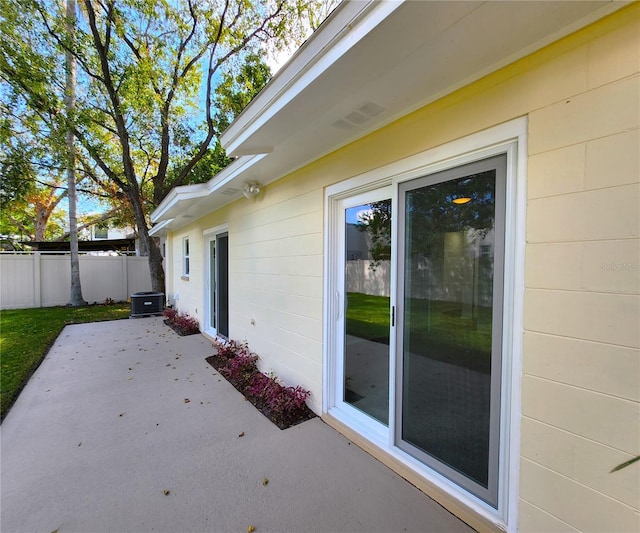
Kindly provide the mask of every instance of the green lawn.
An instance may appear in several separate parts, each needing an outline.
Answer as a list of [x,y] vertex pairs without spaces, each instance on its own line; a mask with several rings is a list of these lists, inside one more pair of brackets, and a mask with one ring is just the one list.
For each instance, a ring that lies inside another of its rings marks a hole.
[[65,325],[80,323],[127,318],[130,314],[130,303],[119,303],[110,305],[95,305],[84,307],[56,307],[10,310],[0,311],[0,420],[4,417],[22,389],[45,355]]
[[[411,352],[486,373],[490,372],[491,334],[491,312],[490,308],[476,307],[472,317],[465,318],[461,303],[420,299],[412,299],[405,320],[411,331],[405,339]],[[351,335],[380,342],[389,342],[389,309],[390,301],[389,297],[367,295],[358,293],[348,293],[348,303],[346,315],[346,332]]]

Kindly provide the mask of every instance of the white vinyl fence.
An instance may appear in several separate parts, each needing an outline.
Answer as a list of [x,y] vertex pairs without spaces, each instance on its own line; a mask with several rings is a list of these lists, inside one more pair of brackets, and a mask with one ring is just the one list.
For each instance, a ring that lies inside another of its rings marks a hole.
[[[53,254],[42,252],[25,253],[3,252],[0,256],[0,309],[12,309],[66,305],[70,297],[70,254]],[[102,303],[108,299],[116,301],[126,301],[133,292],[151,291],[151,282],[147,257],[129,256],[104,256],[80,255],[80,274],[83,298],[89,303]]]

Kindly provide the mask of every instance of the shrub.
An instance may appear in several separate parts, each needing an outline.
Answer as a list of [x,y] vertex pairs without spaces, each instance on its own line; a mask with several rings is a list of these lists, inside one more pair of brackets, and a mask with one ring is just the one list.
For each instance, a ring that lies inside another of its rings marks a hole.
[[302,408],[311,393],[299,386],[293,387],[286,387],[274,382],[277,387],[271,387],[265,400],[267,405],[277,419],[281,419]]
[[241,353],[229,359],[226,365],[219,370],[221,374],[235,385],[241,388],[247,387],[251,381],[252,377],[258,372],[257,365],[258,356],[248,353]]
[[246,394],[264,403],[273,418],[279,422],[283,422],[294,415],[303,408],[310,394],[310,392],[299,386],[294,387],[281,385],[275,377],[270,377],[258,372],[252,377],[246,390]]
[[266,375],[260,372],[257,366],[258,356],[250,352],[246,342],[242,343],[233,340],[227,341],[216,339],[212,343],[217,352],[214,356],[208,357],[207,361],[254,405],[282,430],[315,416],[306,405],[306,400],[310,397],[310,392],[298,386],[294,387],[282,385],[274,374]]
[[178,313],[177,309],[171,308],[166,308],[163,313],[165,319],[169,320],[169,321],[173,322]]
[[166,320],[176,329],[183,334],[193,334],[199,332],[199,324],[197,319],[186,314],[181,314],[177,309],[171,308],[165,309],[163,314]]
[[240,354],[248,354],[249,352],[248,347],[246,343],[240,343],[236,341],[232,340],[225,341],[220,339],[216,339],[213,341],[213,345],[217,352],[217,356],[221,358],[228,359]]
[[197,319],[189,316],[185,314],[186,315],[179,315],[174,321],[177,327],[188,333],[195,333],[199,332],[199,323]]

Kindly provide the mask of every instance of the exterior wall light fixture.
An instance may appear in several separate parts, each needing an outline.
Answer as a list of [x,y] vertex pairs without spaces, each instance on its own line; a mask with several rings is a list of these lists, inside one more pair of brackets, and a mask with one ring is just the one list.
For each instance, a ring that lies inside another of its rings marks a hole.
[[248,199],[254,199],[260,194],[261,190],[260,184],[255,181],[251,181],[245,183],[243,190],[243,195]]

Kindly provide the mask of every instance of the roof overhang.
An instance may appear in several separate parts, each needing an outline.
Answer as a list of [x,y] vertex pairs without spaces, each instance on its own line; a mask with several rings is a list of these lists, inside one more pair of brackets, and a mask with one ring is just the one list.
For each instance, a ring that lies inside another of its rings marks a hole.
[[152,222],[170,221],[164,229],[175,229],[242,196],[243,183],[252,180],[265,185],[389,123],[533,52],[628,4],[628,0],[572,0],[568,1],[406,1],[357,1],[343,2],[236,119],[222,135],[221,141],[228,155],[239,158],[207,184],[176,188],[152,215]]
[[224,169],[205,183],[173,188],[151,215],[151,220],[154,225],[150,232],[151,235],[160,236],[169,230],[173,230],[188,224],[192,221],[243,197],[243,177],[249,172],[251,168],[264,158],[266,154],[259,154],[255,155],[239,157]]

